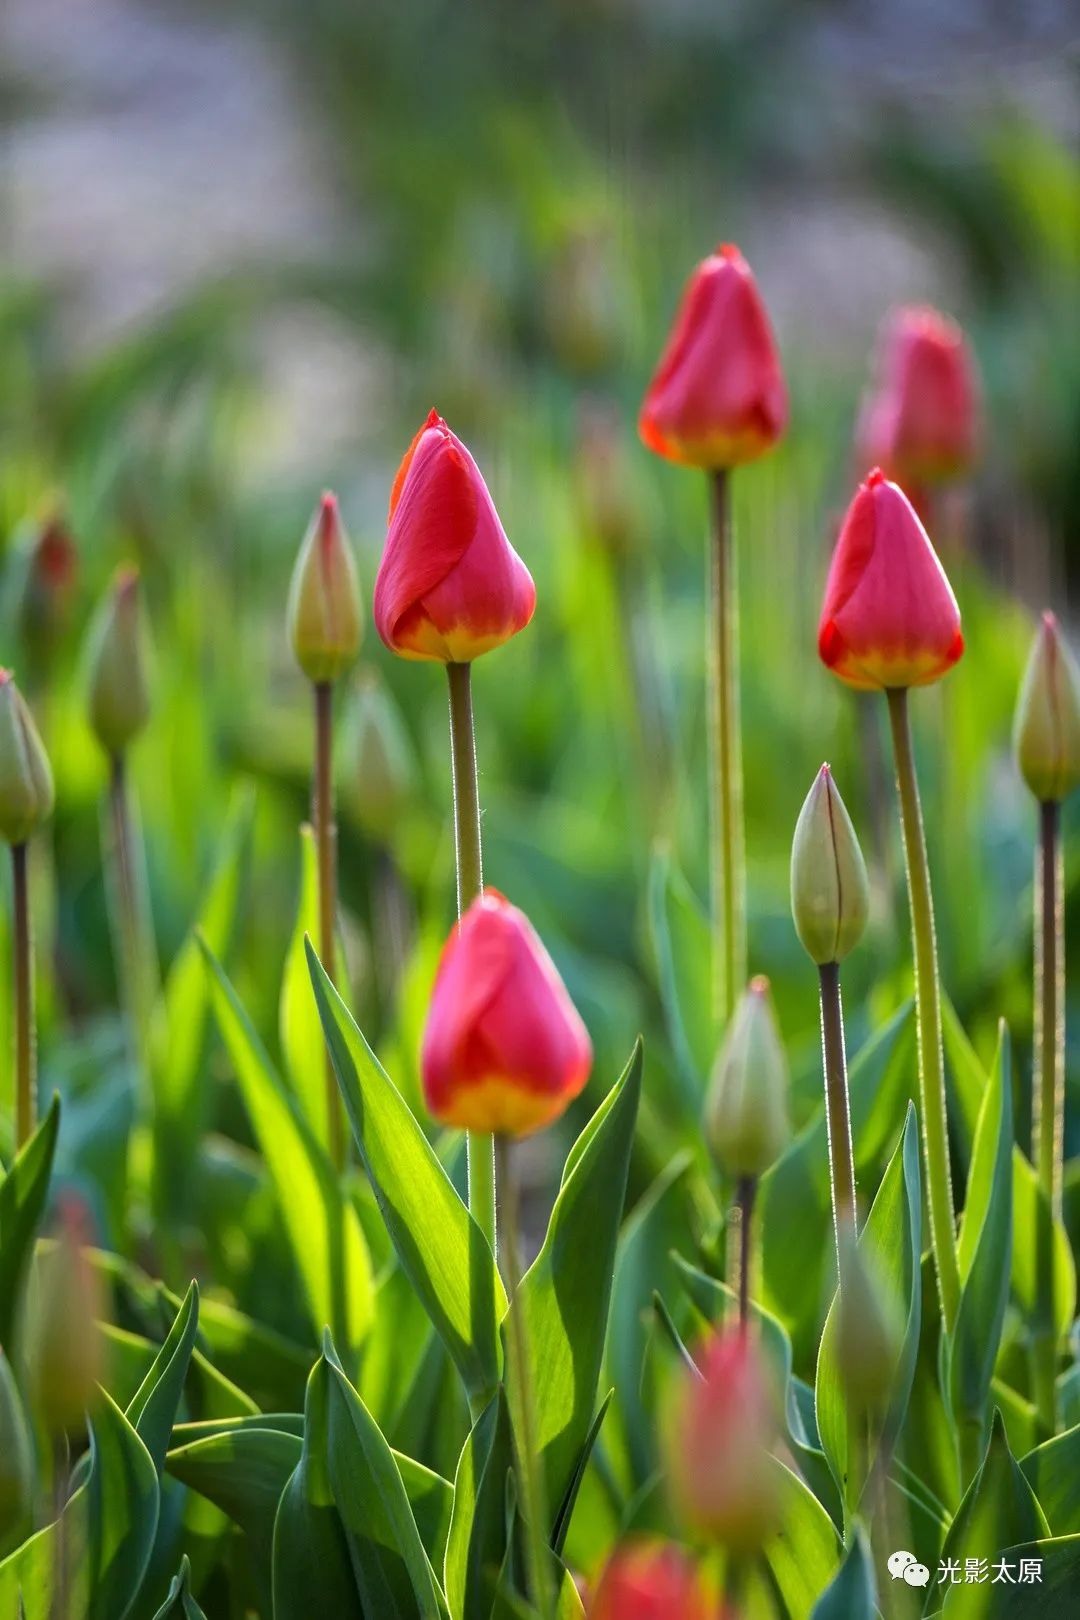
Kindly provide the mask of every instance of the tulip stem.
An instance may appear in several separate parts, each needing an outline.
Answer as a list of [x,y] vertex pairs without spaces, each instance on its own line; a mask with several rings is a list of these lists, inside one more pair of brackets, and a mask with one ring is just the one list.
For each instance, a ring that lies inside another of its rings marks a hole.
[[[1064,1127],[1064,885],[1059,802],[1047,801],[1040,803],[1040,836],[1036,862],[1035,903],[1035,1082],[1033,1088],[1033,1159],[1052,1218],[1061,1217]],[[1038,1222],[1036,1298],[1043,1310],[1031,1344],[1033,1390],[1041,1427],[1048,1436],[1056,1431],[1056,1328],[1054,1320],[1054,1237],[1049,1222]]]
[[[313,682],[315,725],[315,755],[313,779],[312,817],[316,848],[319,914],[319,951],[322,964],[331,982],[336,984],[337,837],[333,790],[333,687],[330,681]],[[327,1140],[332,1163],[339,1173],[345,1168],[346,1145],[339,1090],[328,1049],[324,1055]]]
[[13,883],[13,929],[16,1096],[16,1147],[21,1148],[33,1132],[36,1113],[36,1066],[32,947],[28,896],[27,845],[23,843],[11,847]]
[[839,965],[836,961],[819,965],[823,1061],[825,1080],[826,1117],[838,1274],[842,1285],[845,1264],[845,1234],[854,1237],[857,1231],[855,1180]]
[[913,943],[918,1061],[921,1109],[931,1235],[945,1328],[951,1332],[959,1305],[960,1281],[955,1245],[955,1222],[950,1169],[939,985],[932,896],[923,822],[913,753],[907,688],[891,688],[886,691],[895,760],[908,885]]
[[[448,680],[457,882],[457,907],[459,920],[483,888],[480,816],[470,664],[449,662],[446,667]],[[493,1255],[496,1251],[495,1184],[495,1150],[490,1134],[469,1132],[467,1144],[469,1209],[488,1239]]]
[[729,478],[725,469],[710,474],[711,528],[709,551],[709,620],[708,635],[711,844],[711,879],[715,961],[714,981],[717,1009],[725,1025],[730,1019],[746,976],[745,886],[742,814],[742,768],[739,720],[738,609],[734,542],[731,523]]
[[757,1188],[757,1177],[752,1175],[738,1177],[736,1189],[736,1202],[739,1212],[739,1259],[738,1300],[739,1324],[745,1329],[749,1320],[750,1280],[752,1245],[752,1220]]
[[120,994],[129,1027],[133,1056],[145,1106],[148,1102],[151,1017],[156,990],[152,932],[143,882],[143,870],[137,861],[126,754],[111,755],[109,765],[108,817],[111,824],[108,832],[112,919]]

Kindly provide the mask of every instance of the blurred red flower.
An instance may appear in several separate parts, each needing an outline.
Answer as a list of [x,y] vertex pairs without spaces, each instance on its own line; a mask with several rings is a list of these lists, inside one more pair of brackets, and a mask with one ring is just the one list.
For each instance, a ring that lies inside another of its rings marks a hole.
[[879,343],[875,382],[863,408],[857,436],[862,464],[880,464],[890,476],[912,489],[953,479],[967,471],[976,457],[980,430],[979,391],[975,365],[961,327],[932,307],[910,306],[892,310],[884,323]]
[[615,1551],[605,1568],[587,1607],[588,1620],[722,1620],[717,1611],[709,1602],[693,1562],[677,1545],[656,1540],[642,1539],[625,1543]]

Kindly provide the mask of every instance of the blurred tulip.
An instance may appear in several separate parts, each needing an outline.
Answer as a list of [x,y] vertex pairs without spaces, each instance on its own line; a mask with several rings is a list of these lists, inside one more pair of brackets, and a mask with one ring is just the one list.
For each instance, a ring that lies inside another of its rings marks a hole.
[[469,451],[433,409],[403,459],[392,490],[386,541],[374,592],[374,618],[379,635],[391,650],[407,658],[464,664],[502,644],[527,625],[535,608],[535,586],[527,569],[509,543],[485,483]]
[[1014,722],[1014,748],[1020,772],[1032,793],[1042,803],[1061,802],[1080,784],[1080,672],[1053,613],[1046,612],[1035,637],[1021,687]]
[[975,458],[979,435],[978,387],[974,363],[960,325],[931,307],[912,307],[894,309],[885,321],[879,343],[875,384],[863,408],[857,435],[860,455],[865,465],[879,463],[893,479],[913,488],[945,482],[965,474]]
[[351,547],[342,524],[335,495],[324,494],[303,539],[292,575],[287,607],[289,637],[296,660],[307,679],[316,684],[336,681],[354,663],[362,637],[358,582]]
[[871,1261],[859,1245],[851,1228],[842,1228],[839,1236],[841,1285],[836,1299],[837,1323],[836,1357],[841,1379],[848,1399],[857,1411],[875,1413],[882,1411],[889,1398],[901,1348],[903,1327],[894,1299],[888,1294]]
[[687,1553],[675,1544],[657,1539],[642,1538],[625,1542],[615,1550],[605,1567],[586,1610],[588,1620],[720,1620],[705,1591],[695,1565]]
[[102,1285],[85,1252],[92,1235],[89,1213],[81,1199],[69,1192],[60,1199],[55,1245],[40,1254],[27,1338],[27,1363],[31,1370],[36,1408],[48,1433],[53,1437],[81,1432],[85,1410],[92,1402],[104,1369],[104,1342],[98,1325],[105,1312]]
[[827,763],[823,764],[803,805],[796,826],[791,857],[791,905],[796,931],[807,953],[817,965],[840,961],[857,945],[865,929],[869,907],[869,887],[866,867],[856,833]]
[[867,689],[907,688],[937,681],[960,657],[964,647],[956,598],[925,530],[904,492],[876,468],[859,488],[847,512],[830,565],[819,626],[818,645],[821,661],[850,686]]
[[78,572],[78,555],[73,537],[62,510],[54,505],[44,518],[27,526],[19,536],[5,568],[4,615],[24,643],[27,654],[40,663],[61,635],[69,620]]
[[694,1527],[739,1555],[755,1551],[777,1526],[776,1466],[769,1452],[777,1435],[774,1401],[754,1336],[740,1325],[713,1332],[696,1355],[701,1376],[687,1370],[675,1395],[667,1433],[668,1471],[676,1509]]
[[366,671],[359,684],[343,733],[348,765],[346,794],[351,805],[366,833],[385,844],[408,800],[415,780],[416,766],[411,741],[394,700],[372,671]]
[[473,1131],[525,1135],[552,1122],[583,1089],[590,1071],[592,1052],[589,1036],[551,960],[527,918],[493,889],[487,889],[467,910],[445,946],[437,974],[424,1035],[421,1064],[426,1102],[432,1114],[443,1123]]
[[113,760],[118,759],[145,725],[151,712],[148,637],[142,605],[140,579],[137,570],[128,566],[119,571],[92,624],[87,643],[89,714],[91,725],[103,748]]
[[754,460],[772,448],[783,434],[787,419],[787,392],[770,323],[750,268],[736,247],[725,244],[696,268],[686,286],[673,329],[643,401],[639,417],[639,434],[648,448],[672,461],[712,470],[734,467]]
[[735,1177],[758,1177],[773,1163],[786,1144],[790,1133],[787,1110],[788,1066],[772,1006],[768,979],[759,976],[752,980],[738,1004],[713,1072],[705,1104],[705,1133],[710,1148],[722,1169]]
[[25,844],[38,825],[51,814],[54,802],[53,778],[48,758],[30,712],[10,672],[0,668],[0,837],[14,848]]
[[19,1532],[28,1526],[33,1508],[34,1479],[33,1456],[30,1430],[17,1387],[5,1354],[0,1348],[0,1558],[19,1538]]

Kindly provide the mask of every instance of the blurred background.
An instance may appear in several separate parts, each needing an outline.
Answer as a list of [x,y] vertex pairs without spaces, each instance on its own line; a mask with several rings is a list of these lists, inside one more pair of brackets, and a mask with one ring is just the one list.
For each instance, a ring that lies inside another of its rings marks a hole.
[[[685,1100],[712,1056],[701,898],[708,892],[702,683],[704,480],[650,458],[636,440],[635,413],[689,268],[721,239],[740,243],[772,312],[792,392],[792,426],[781,450],[734,481],[741,577],[752,969],[771,975],[794,1068],[797,1122],[819,1098],[816,979],[793,934],[786,901],[790,832],[816,767],[829,758],[874,865],[875,923],[845,976],[852,1046],[909,992],[908,928],[881,713],[832,681],[815,657],[817,608],[830,546],[857,475],[851,436],[878,323],[892,303],[930,300],[963,321],[984,379],[986,435],[977,475],[936,511],[936,536],[964,611],[968,653],[946,683],[914,700],[946,987],[981,1051],[1004,1012],[1018,1042],[1017,1108],[1027,1118],[1033,809],[1010,761],[1011,712],[1037,609],[1052,604],[1067,622],[1076,582],[1080,481],[1080,109],[1075,9],[1064,1],[934,4],[559,0],[525,7],[437,0],[200,5],[193,0],[4,0],[0,23],[0,537],[5,552],[3,649],[33,704],[56,766],[59,806],[39,860],[43,1087],[67,1094],[61,1169],[89,1198],[103,1239],[122,1242],[122,1181],[136,1090],[120,1027],[98,833],[106,770],[83,717],[78,651],[88,614],[119,562],[141,565],[156,644],[155,721],[133,754],[158,951],[166,971],[194,918],[230,804],[254,783],[256,835],[230,967],[261,1034],[277,1052],[278,987],[296,908],[311,740],[308,694],[283,637],[285,591],[297,545],[322,488],[338,490],[369,602],[396,463],[432,404],[471,446],[540,595],[534,625],[475,671],[487,878],[531,913],[587,1018],[598,1060],[578,1122],[617,1075],[640,1028],[649,1052],[638,1188],[692,1126]],[[353,1005],[398,1083],[411,1092],[426,993],[454,907],[444,680],[439,668],[395,662],[370,633],[342,709],[339,767],[343,897]],[[296,1306],[254,1263],[277,1239],[276,1216],[224,1055],[211,1041],[205,1058],[205,1144],[170,1214],[210,1284],[285,1329]],[[51,524],[64,566],[45,580],[46,618],[28,616],[18,560]],[[531,1150],[541,1187],[561,1148],[557,1132]],[[663,915],[675,955],[656,948]]]

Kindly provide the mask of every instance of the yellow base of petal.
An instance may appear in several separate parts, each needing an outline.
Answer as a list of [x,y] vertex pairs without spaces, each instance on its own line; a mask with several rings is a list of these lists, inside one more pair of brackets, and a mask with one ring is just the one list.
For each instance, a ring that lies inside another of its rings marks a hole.
[[568,1096],[543,1092],[499,1078],[492,1078],[460,1089],[446,1105],[432,1110],[442,1123],[472,1132],[505,1134],[515,1136],[528,1135],[548,1124],[561,1113],[569,1100]]

